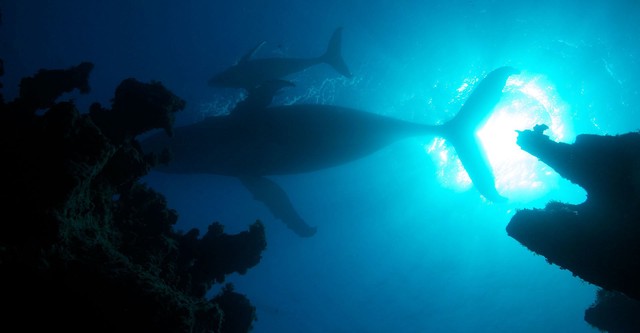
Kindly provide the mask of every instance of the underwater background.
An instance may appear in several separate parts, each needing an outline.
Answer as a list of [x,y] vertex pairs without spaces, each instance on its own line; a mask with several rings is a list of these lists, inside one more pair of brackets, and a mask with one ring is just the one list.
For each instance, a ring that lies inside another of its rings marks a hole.
[[178,126],[227,112],[243,96],[241,91],[208,87],[207,79],[236,62],[258,42],[267,41],[255,57],[314,57],[323,53],[332,31],[343,26],[342,53],[355,77],[343,78],[328,66],[320,65],[288,78],[297,86],[282,92],[274,104],[310,103],[346,106],[420,123],[441,124],[455,115],[475,84],[492,69],[508,65],[523,71],[507,83],[503,99],[481,134],[496,176],[498,190],[511,200],[498,204],[485,201],[470,184],[448,144],[433,136],[401,141],[353,163],[312,173],[273,177],[287,192],[297,210],[319,232],[311,238],[300,238],[284,226],[234,178],[210,175],[169,175],[153,172],[143,180],[165,195],[180,216],[177,227],[186,230],[220,221],[228,232],[239,232],[259,218],[266,225],[267,247],[259,264],[242,275],[228,277],[237,291],[246,294],[257,309],[256,332],[597,332],[583,320],[584,311],[595,299],[596,287],[545,261],[508,236],[504,228],[518,209],[543,207],[550,199],[577,204],[585,200],[585,192],[515,146],[515,130],[531,129],[537,123],[548,123],[553,139],[571,143],[577,134],[619,134],[638,130],[638,92],[633,79],[640,71],[638,41],[640,4],[633,1],[428,1],[181,1],[83,1],[1,0],[0,52],[6,66],[3,92],[8,101],[17,95],[17,81],[41,68],[65,68],[86,60],[96,64],[91,77],[92,96],[70,94],[82,111],[96,100],[108,106],[114,88],[123,78],[134,77],[142,81],[158,80],[188,103],[176,121]]

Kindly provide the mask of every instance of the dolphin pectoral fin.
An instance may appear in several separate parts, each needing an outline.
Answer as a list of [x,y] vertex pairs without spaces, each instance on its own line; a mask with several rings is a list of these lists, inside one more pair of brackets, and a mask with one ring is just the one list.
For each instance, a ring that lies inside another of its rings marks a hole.
[[454,143],[455,150],[462,163],[462,164],[477,190],[488,200],[494,202],[503,202],[508,199],[500,195],[495,187],[495,180],[493,172],[484,152],[477,136],[472,134],[463,138],[458,137]]
[[244,176],[239,178],[243,184],[252,194],[255,199],[264,203],[275,217],[283,221],[288,228],[292,230],[301,237],[311,237],[316,233],[317,229],[306,224],[296,211],[284,190],[274,182],[264,177],[254,176]]

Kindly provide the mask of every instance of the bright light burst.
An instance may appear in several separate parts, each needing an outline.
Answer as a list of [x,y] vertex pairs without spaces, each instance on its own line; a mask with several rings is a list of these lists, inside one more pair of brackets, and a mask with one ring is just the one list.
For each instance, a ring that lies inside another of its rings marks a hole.
[[[481,141],[496,178],[496,187],[501,194],[512,200],[519,201],[531,200],[546,194],[557,181],[559,176],[550,168],[537,160],[537,158],[520,149],[516,143],[517,131],[531,129],[538,124],[546,124],[550,128],[544,133],[557,141],[566,141],[571,135],[566,106],[560,99],[552,84],[540,75],[521,74],[510,78],[504,88],[504,96],[487,122],[477,133]],[[444,186],[458,190],[467,190],[473,185],[455,153],[454,147],[446,144],[443,138],[435,138],[426,148],[438,166],[438,177]],[[459,88],[465,90],[469,88],[466,84]]]

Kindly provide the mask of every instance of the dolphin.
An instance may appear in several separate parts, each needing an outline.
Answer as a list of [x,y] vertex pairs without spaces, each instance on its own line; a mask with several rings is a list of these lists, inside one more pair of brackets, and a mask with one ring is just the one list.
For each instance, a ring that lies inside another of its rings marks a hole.
[[[498,202],[506,200],[496,191],[494,176],[476,133],[479,128],[489,117],[501,97],[503,88],[509,76],[518,72],[512,67],[501,67],[488,74],[478,85],[453,119],[441,125],[418,124],[355,109],[328,105],[303,105],[267,106],[270,98],[246,98],[230,115],[208,117],[198,123],[176,128],[173,137],[169,137],[162,132],[154,134],[141,142],[144,152],[157,152],[168,148],[172,155],[170,163],[155,167],[161,172],[184,174],[216,174],[238,177],[256,199],[265,203],[275,217],[280,219],[298,235],[306,237],[313,235],[316,229],[307,225],[294,209],[284,190],[266,177],[309,172],[340,165],[369,155],[396,141],[415,136],[441,136],[452,143],[476,189],[488,200]],[[276,80],[276,89],[262,88],[255,91],[273,93],[287,84]]]
[[333,33],[325,53],[319,57],[311,58],[266,58],[254,59],[253,56],[264,43],[262,42],[248,52],[240,59],[238,63],[226,69],[220,73],[214,76],[208,81],[208,85],[215,87],[243,88],[248,90],[264,82],[276,80],[301,71],[318,64],[324,63],[328,64],[345,77],[350,78],[352,75],[342,57],[341,50],[342,28],[338,27]]

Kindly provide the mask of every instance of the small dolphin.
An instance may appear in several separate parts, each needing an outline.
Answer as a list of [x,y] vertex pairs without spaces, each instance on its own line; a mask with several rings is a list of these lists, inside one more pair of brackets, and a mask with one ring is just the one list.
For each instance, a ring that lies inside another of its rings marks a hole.
[[334,32],[329,42],[326,52],[319,57],[313,58],[269,58],[253,59],[254,55],[264,42],[260,43],[241,58],[239,62],[211,78],[208,82],[208,86],[251,89],[267,81],[271,81],[283,78],[294,73],[299,72],[317,64],[326,63],[333,67],[337,72],[350,79],[352,75],[344,61],[341,54],[341,50],[342,28],[337,28]]
[[[502,90],[509,76],[518,72],[510,67],[501,67],[489,73],[475,89],[455,117],[443,125],[435,126],[413,123],[359,110],[329,105],[303,105],[267,106],[269,98],[248,98],[249,103],[229,115],[210,117],[191,125],[176,128],[173,137],[168,137],[163,133],[154,134],[142,142],[144,152],[158,152],[167,147],[173,155],[168,165],[156,167],[161,172],[189,174],[216,174],[237,177],[251,192],[255,199],[264,202],[272,213],[300,236],[308,237],[314,234],[316,229],[307,225],[294,209],[284,190],[266,177],[273,175],[282,175],[308,172],[339,165],[367,156],[396,141],[415,136],[439,135],[452,143],[476,189],[487,199],[496,202],[506,200],[496,191],[493,173],[475,131],[489,118],[502,94]],[[288,84],[273,80],[273,85],[268,85],[256,90],[262,93],[274,93]]]

